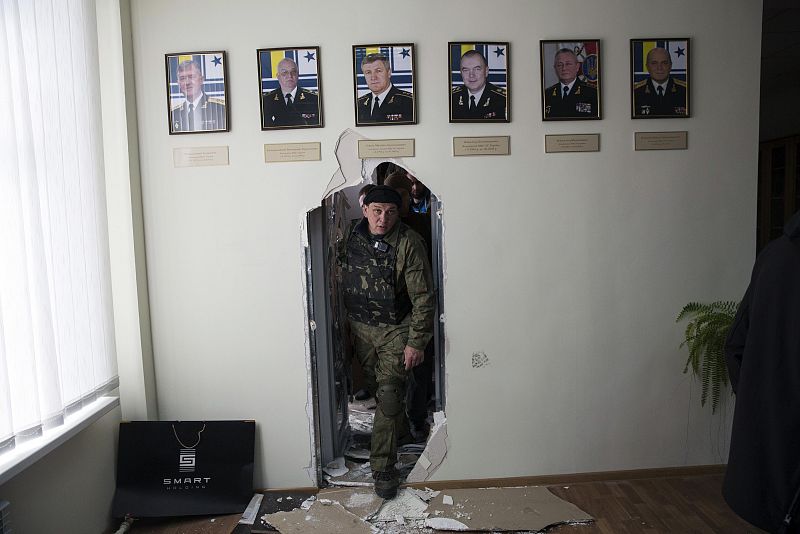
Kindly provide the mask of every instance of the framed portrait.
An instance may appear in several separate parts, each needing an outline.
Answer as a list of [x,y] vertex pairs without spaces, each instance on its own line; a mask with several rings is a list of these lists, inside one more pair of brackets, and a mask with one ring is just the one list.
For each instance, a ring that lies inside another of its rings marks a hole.
[[510,122],[510,97],[509,42],[476,42],[448,42],[449,103],[450,122]]
[[540,40],[540,54],[542,97],[542,117],[544,121],[559,120],[591,120],[601,119],[600,82],[600,41],[583,39]]
[[689,97],[689,38],[651,38],[649,39],[631,39],[631,116],[635,119],[660,118],[686,118],[690,116]]
[[372,45],[353,45],[353,64],[355,95],[355,126],[417,124],[415,91],[414,44],[372,44]]
[[225,131],[229,131],[230,127],[227,87],[226,53],[222,51],[211,51],[207,52],[185,52],[165,55],[168,121],[170,134],[203,133]]
[[299,48],[266,48],[257,50],[261,120],[261,130],[287,128],[323,127],[321,81],[319,65],[320,59],[319,47],[301,47]]

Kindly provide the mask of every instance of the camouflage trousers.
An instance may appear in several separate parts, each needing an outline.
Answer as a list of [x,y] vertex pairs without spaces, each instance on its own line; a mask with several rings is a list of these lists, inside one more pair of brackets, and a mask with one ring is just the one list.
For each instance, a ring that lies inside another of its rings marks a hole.
[[[372,326],[351,320],[350,325],[354,343],[354,352],[363,370],[367,389],[377,399],[377,406],[374,417],[371,440],[370,465],[373,471],[383,471],[393,466],[397,460],[397,441],[409,437],[410,431],[405,409],[405,396],[408,373],[405,369],[404,360],[404,349],[408,340],[409,322],[408,318],[402,324],[380,327]],[[383,385],[397,387],[388,389],[399,391],[396,398],[388,398],[379,391]],[[385,411],[386,406],[393,406],[388,415]],[[399,412],[396,407],[399,402],[400,407]]]

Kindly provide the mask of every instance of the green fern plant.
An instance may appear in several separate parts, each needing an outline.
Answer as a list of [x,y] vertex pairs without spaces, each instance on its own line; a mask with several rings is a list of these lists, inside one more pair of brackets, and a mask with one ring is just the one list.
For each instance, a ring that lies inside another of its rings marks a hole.
[[677,316],[676,323],[689,318],[685,333],[685,338],[680,347],[686,346],[690,352],[683,372],[687,373],[691,369],[694,376],[700,379],[702,385],[701,398],[701,406],[705,406],[710,394],[712,413],[715,413],[719,403],[721,389],[729,384],[724,354],[724,344],[739,305],[736,301],[717,301],[709,304],[693,302],[688,303]]

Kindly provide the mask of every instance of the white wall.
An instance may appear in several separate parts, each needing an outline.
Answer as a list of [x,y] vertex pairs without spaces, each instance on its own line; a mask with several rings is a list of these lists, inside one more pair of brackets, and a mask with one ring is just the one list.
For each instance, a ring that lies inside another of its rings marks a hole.
[[[337,135],[353,124],[351,44],[413,41],[417,47],[418,126],[360,128],[361,134],[376,138],[415,137],[418,155],[410,160],[417,175],[444,201],[445,225],[449,453],[436,478],[461,479],[721,463],[725,460],[727,421],[699,409],[697,386],[682,374],[684,355],[678,348],[683,327],[673,319],[686,301],[740,298],[754,253],[760,4],[749,0],[584,2],[575,0],[437,2],[409,0],[380,15],[364,2],[308,0],[301,11],[291,2],[132,1],[132,19],[145,233],[159,415],[165,419],[254,418],[258,424],[256,486],[266,487],[307,486],[311,450],[307,410],[301,220],[315,206],[337,165],[333,152]],[[326,128],[260,132],[256,47],[320,45]],[[511,41],[513,119],[510,124],[448,124],[446,42],[466,39]],[[232,132],[169,137],[165,115],[164,53],[227,50]],[[538,39],[602,39],[603,121],[544,123],[540,119]],[[692,119],[633,121],[629,118],[629,37],[692,37]],[[457,135],[511,135],[511,157],[452,158],[452,137]],[[264,142],[322,141],[322,162],[263,164]],[[172,167],[173,147],[229,145],[230,166],[178,169]],[[547,155],[542,152],[544,134],[600,132],[600,153]],[[633,131],[689,130],[688,151],[633,152]],[[484,350],[491,364],[472,369],[471,354]]]
[[118,428],[121,415],[120,408],[115,408],[0,487],[0,499],[9,501],[13,531],[20,534],[54,532],[66,534],[106,533],[112,523],[111,506],[115,488],[116,455]]

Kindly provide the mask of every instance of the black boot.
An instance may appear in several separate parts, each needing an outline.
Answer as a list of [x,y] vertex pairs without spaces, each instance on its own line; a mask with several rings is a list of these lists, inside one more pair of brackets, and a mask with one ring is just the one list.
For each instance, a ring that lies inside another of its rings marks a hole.
[[392,499],[396,496],[399,485],[399,481],[397,472],[393,466],[384,471],[377,471],[373,472],[373,477],[375,481],[374,486],[376,494],[383,499]]

